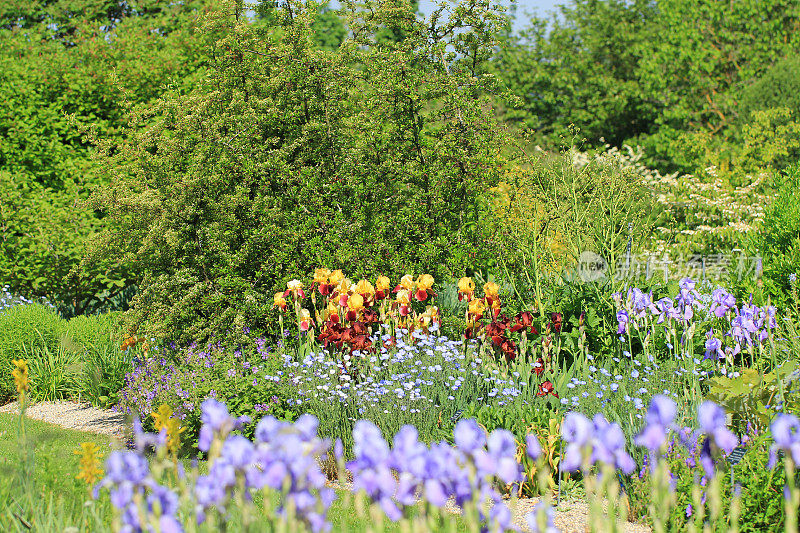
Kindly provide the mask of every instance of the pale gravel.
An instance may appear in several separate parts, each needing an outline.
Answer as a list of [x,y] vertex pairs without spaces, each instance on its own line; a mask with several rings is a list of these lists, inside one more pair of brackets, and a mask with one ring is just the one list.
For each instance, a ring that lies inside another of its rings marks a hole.
[[[69,401],[57,401],[53,402],[41,402],[30,405],[26,410],[27,417],[57,425],[65,428],[94,433],[109,435],[123,441],[129,431],[124,414],[113,410],[96,408],[90,405]],[[556,507],[554,514],[554,524],[563,533],[583,533],[589,531],[589,511],[587,503],[583,501],[565,501]],[[528,531],[526,520],[527,514],[532,511],[539,500],[535,498],[523,498],[511,503],[514,523],[524,531]],[[627,533],[650,533],[650,528],[642,524],[627,522],[620,529]],[[16,402],[0,406],[0,413],[18,413],[18,406]],[[446,508],[447,512],[460,513],[460,509],[451,501]],[[333,487],[340,484],[332,483]]]
[[[102,409],[91,406],[93,405],[69,401],[48,401],[30,404],[26,410],[26,416],[32,419],[46,422],[70,429],[99,434],[109,435],[121,440],[124,438],[126,430],[125,416],[121,413],[108,409]],[[19,408],[17,402],[13,402],[0,407],[0,413],[18,413]]]

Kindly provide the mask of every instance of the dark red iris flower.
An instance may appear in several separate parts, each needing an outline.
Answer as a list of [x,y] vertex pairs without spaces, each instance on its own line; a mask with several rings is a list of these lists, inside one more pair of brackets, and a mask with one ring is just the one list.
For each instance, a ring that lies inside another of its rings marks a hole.
[[503,336],[508,328],[509,320],[507,316],[501,316],[486,326],[486,334],[492,337],[499,336]]
[[561,331],[562,327],[562,321],[563,317],[561,313],[555,313],[555,312],[551,314],[551,322],[552,330],[557,333]]
[[517,354],[516,345],[513,340],[509,339],[505,339],[500,345],[500,347],[503,352],[508,360],[512,361],[516,358]]
[[544,371],[544,362],[542,358],[540,356],[534,366],[533,371],[535,372],[537,376],[541,376],[541,375]]
[[537,329],[533,325],[533,317],[532,313],[527,311],[521,313],[514,317],[516,323],[510,328],[513,333],[520,330],[527,329],[532,335],[536,335],[538,333]]
[[537,396],[542,397],[550,394],[559,399],[558,393],[554,389],[553,384],[549,381],[543,381],[539,386],[539,391],[537,392]]
[[370,324],[374,324],[379,322],[380,318],[378,314],[375,310],[371,309],[365,309],[363,312],[363,319],[364,323]]

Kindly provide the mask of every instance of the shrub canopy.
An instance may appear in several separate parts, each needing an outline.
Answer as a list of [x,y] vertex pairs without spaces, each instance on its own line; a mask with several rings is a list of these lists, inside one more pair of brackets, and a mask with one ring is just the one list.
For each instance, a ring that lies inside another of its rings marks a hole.
[[[96,243],[92,258],[109,254],[130,262],[143,279],[126,321],[131,330],[148,331],[162,338],[201,339],[215,331],[264,326],[274,291],[283,289],[285,281],[311,273],[316,265],[344,269],[356,276],[429,272],[438,277],[463,272],[476,250],[482,191],[496,182],[504,160],[499,154],[503,136],[492,121],[484,95],[493,88],[493,78],[476,70],[491,54],[493,26],[503,21],[484,1],[456,7],[447,24],[419,21],[411,5],[353,6],[349,26],[353,36],[332,52],[314,48],[312,26],[317,7],[292,1],[255,25],[246,20],[240,4],[211,14],[203,21],[207,32],[223,36],[211,45],[213,57],[208,77],[190,92],[170,91],[141,119],[152,124],[132,131],[128,142],[105,146],[106,166],[113,183],[95,196],[92,205],[108,218],[108,229]],[[375,38],[390,28],[397,39]]]

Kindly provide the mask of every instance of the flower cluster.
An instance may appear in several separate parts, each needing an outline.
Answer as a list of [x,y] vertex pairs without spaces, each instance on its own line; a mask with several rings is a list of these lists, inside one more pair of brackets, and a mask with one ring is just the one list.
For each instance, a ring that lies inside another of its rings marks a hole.
[[101,488],[108,488],[112,505],[118,511],[121,523],[120,531],[140,532],[147,526],[165,533],[171,533],[184,531],[177,515],[179,508],[179,498],[176,493],[158,482],[153,478],[148,460],[138,451],[117,451],[110,452],[105,464],[106,475],[95,488],[95,497]]
[[16,306],[38,303],[54,309],[56,307],[44,298],[40,298],[36,300],[29,299],[23,296],[19,296],[11,293],[8,284],[0,288],[0,312]]
[[[768,339],[772,330],[777,326],[775,306],[758,307],[750,303],[737,304],[736,298],[720,286],[708,294],[699,293],[697,283],[689,277],[680,280],[678,294],[672,298],[666,297],[653,301],[652,295],[635,288],[629,289],[626,294],[616,293],[614,297],[618,305],[617,318],[619,335],[630,334],[632,328],[643,333],[648,338],[659,331],[664,331],[666,347],[671,351],[676,350],[675,343],[685,344],[696,328],[707,327],[704,359],[731,361],[744,350],[748,350]],[[715,332],[714,325],[724,333],[720,336]]]
[[[95,498],[101,489],[108,489],[112,506],[116,509],[119,529],[125,531],[159,530],[166,533],[182,531],[188,522],[217,524],[227,519],[227,511],[233,506],[252,507],[255,492],[276,492],[281,495],[278,512],[262,517],[269,521],[293,520],[294,527],[301,525],[316,532],[330,530],[326,512],[337,496],[327,484],[320,465],[331,453],[337,464],[343,464],[341,444],[317,437],[318,420],[310,415],[301,416],[293,425],[270,416],[262,418],[256,426],[254,442],[230,432],[242,422],[229,414],[225,405],[209,398],[202,404],[203,436],[200,449],[209,453],[208,474],[186,473],[176,464],[178,478],[171,478],[177,487],[168,486],[161,461],[166,459],[166,430],[159,435],[144,433],[136,426],[136,450],[112,452],[106,460],[106,475],[95,488]],[[404,519],[404,509],[417,503],[419,496],[434,507],[442,507],[451,497],[459,506],[474,505],[484,528],[505,530],[512,529],[511,512],[496,489],[496,482],[511,484],[522,481],[522,474],[516,458],[517,444],[510,432],[498,429],[489,435],[473,420],[460,421],[454,432],[455,447],[443,442],[427,445],[419,441],[416,429],[405,425],[394,437],[391,450],[373,423],[357,421],[353,434],[355,458],[346,465],[353,476],[352,491],[364,493],[394,521]],[[535,460],[540,449],[534,436],[528,437],[528,453]],[[142,454],[147,446],[156,446],[157,452],[152,463]],[[494,504],[486,514],[482,505],[487,499]],[[244,521],[252,514],[243,511]]]
[[[411,416],[432,407],[439,408],[446,403],[455,404],[477,401],[489,404],[505,405],[521,395],[528,383],[519,374],[503,377],[496,371],[490,371],[483,366],[484,361],[462,350],[462,342],[415,331],[398,330],[395,336],[374,334],[370,340],[381,348],[372,353],[355,351],[341,360],[334,359],[327,350],[311,353],[298,362],[284,354],[284,377],[297,388],[298,403],[319,402],[324,410],[338,404],[354,406],[362,416],[374,408]],[[353,376],[349,372],[351,359],[361,358],[370,371],[365,375]],[[386,347],[391,337],[391,349]]]
[[220,451],[213,455],[208,475],[198,476],[194,492],[198,522],[205,521],[206,515],[214,509],[224,510],[229,503],[237,487],[243,488],[248,500],[253,492],[266,488],[283,493],[278,514],[285,514],[287,506],[291,505],[294,515],[314,531],[326,530],[325,513],[335,498],[333,490],[325,486],[326,478],[320,467],[320,461],[330,448],[330,442],[317,438],[317,420],[309,415],[301,416],[294,425],[279,421],[271,416],[260,419],[255,432],[255,443],[239,435],[227,435],[228,431],[243,422],[229,415],[224,404],[208,399],[203,405],[204,424],[200,435],[213,435],[212,441],[201,441],[200,449],[204,452],[216,447]]
[[487,437],[485,431],[473,420],[461,420],[454,429],[455,447],[442,442],[427,446],[419,441],[417,430],[412,426],[404,426],[395,436],[391,450],[376,426],[370,422],[362,420],[356,424],[353,435],[355,443],[355,459],[346,465],[353,475],[353,490],[362,490],[379,505],[390,519],[396,521],[403,517],[403,508],[416,504],[418,494],[431,505],[442,508],[451,497],[462,509],[468,502],[476,505],[488,500],[494,503],[487,517],[480,508],[480,518],[484,525],[494,524],[504,530],[511,528],[511,513],[492,483],[496,479],[508,484],[516,483],[522,480],[520,466],[516,459],[517,444],[511,433],[505,430],[496,430]]
[[[281,374],[282,359],[277,355],[274,346],[269,346],[265,339],[259,339],[238,349],[226,348],[214,340],[203,346],[193,344],[183,349],[152,351],[148,353],[137,353],[133,355],[133,370],[125,375],[124,385],[120,392],[120,403],[117,408],[126,414],[140,416],[144,421],[153,420],[156,431],[164,424],[178,425],[181,429],[172,429],[169,434],[173,435],[185,428],[182,438],[189,440],[198,436],[201,405],[203,400],[209,397],[225,401],[231,397],[247,398],[254,411],[240,414],[274,414],[280,416],[284,414],[285,396],[280,389],[280,384],[273,380],[273,376]],[[158,412],[164,403],[174,411],[165,419],[160,416],[161,424],[150,413]]]
[[93,485],[100,479],[103,474],[100,464],[100,460],[102,456],[96,443],[90,442],[82,442],[79,449],[73,453],[80,456],[80,470],[75,479],[83,480],[89,485]]
[[30,387],[30,380],[29,376],[28,365],[25,360],[19,359],[21,360],[13,360],[14,370],[12,370],[12,376],[14,380],[17,391],[20,396],[21,403],[24,403],[24,398]]
[[587,470],[589,466],[599,463],[611,465],[627,474],[633,471],[636,464],[626,450],[626,440],[621,428],[618,424],[609,422],[602,414],[595,415],[593,420],[589,420],[586,416],[577,412],[569,412],[565,417],[562,427],[562,436],[567,445],[561,465],[566,471]]
[[[145,434],[136,426],[137,449],[112,452],[106,462],[106,474],[94,491],[107,488],[123,530],[181,531],[188,522],[217,524],[227,519],[227,511],[233,506],[253,507],[254,493],[280,493],[280,506],[273,515],[265,509],[267,521],[294,520],[315,532],[331,529],[326,514],[336,496],[320,466],[330,457],[340,468],[344,465],[342,445],[318,437],[318,419],[305,414],[292,424],[267,416],[258,421],[253,442],[233,432],[243,421],[230,415],[225,405],[210,398],[202,404],[203,436],[200,449],[209,455],[208,474],[186,473],[176,465],[178,476],[171,479],[179,486],[169,486],[158,461],[166,459],[166,430],[159,435]],[[453,430],[454,446],[445,442],[423,443],[415,427],[406,424],[394,435],[390,445],[373,422],[358,420],[353,431],[353,459],[345,464],[352,477],[352,491],[362,493],[394,522],[409,517],[408,509],[421,501],[434,508],[442,508],[448,501],[477,511],[482,529],[514,530],[510,511],[497,490],[501,486],[512,486],[525,481],[519,460],[522,449],[534,462],[542,458],[542,446],[534,435],[527,436],[523,447],[508,430],[499,429],[488,434],[474,419],[460,420]],[[724,411],[717,405],[706,401],[698,410],[696,431],[680,430],[674,425],[678,407],[667,396],[656,396],[648,409],[645,426],[634,441],[650,452],[651,462],[666,448],[674,431],[688,450],[687,461],[697,456],[709,479],[714,480],[715,450],[730,451],[739,441],[726,427]],[[581,471],[593,477],[592,467],[617,469],[629,474],[637,467],[628,452],[628,443],[619,425],[597,414],[592,420],[577,412],[567,413],[560,432],[567,445],[560,468]],[[800,458],[800,423],[794,415],[779,415],[773,423],[773,465],[776,450],[783,450],[792,461]],[[526,517],[533,530],[553,527],[547,508]],[[149,462],[142,453],[147,446],[157,447],[156,459]],[[245,521],[253,515],[248,511],[241,514]],[[613,475],[603,482],[614,482]]]
[[[378,325],[387,324],[412,331],[416,329],[427,331],[434,325],[439,323],[439,310],[434,306],[427,305],[424,310],[414,310],[414,302],[425,302],[436,295],[433,291],[434,278],[428,274],[424,274],[415,279],[411,274],[403,276],[398,285],[391,289],[391,282],[387,276],[379,276],[374,284],[365,278],[353,284],[341,270],[332,271],[319,267],[315,272],[308,296],[305,291],[305,284],[299,280],[292,280],[287,285],[287,290],[274,294],[274,305],[284,312],[289,306],[287,298],[291,297],[299,331],[312,331],[316,323],[319,329],[316,339],[325,346],[351,353],[355,350],[368,351],[374,349],[370,336]],[[310,299],[311,309],[304,307],[304,301]],[[318,306],[317,292],[322,298]]]

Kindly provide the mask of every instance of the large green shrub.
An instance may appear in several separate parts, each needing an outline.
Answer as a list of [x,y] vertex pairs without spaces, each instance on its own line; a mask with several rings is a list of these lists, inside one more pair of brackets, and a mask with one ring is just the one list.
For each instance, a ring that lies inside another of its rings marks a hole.
[[761,300],[771,299],[773,303],[786,304],[791,301],[792,287],[791,277],[800,274],[800,164],[795,164],[783,173],[781,185],[774,201],[766,211],[763,223],[756,233],[745,242],[745,253],[752,258],[761,257],[762,275],[756,278],[752,276],[739,277],[736,273],[732,274],[731,285],[737,288],[742,296],[752,292]]
[[118,346],[123,339],[115,337],[114,327],[120,315],[117,311],[95,315],[82,315],[71,318],[63,323],[62,331],[69,339],[76,349],[89,350],[93,348],[100,349]]
[[0,379],[0,404],[16,395],[11,374],[11,360],[16,359],[27,359],[30,369],[32,397],[37,400],[49,400],[65,398],[78,399],[107,407],[115,403],[125,375],[131,368],[131,358],[121,350],[115,334],[116,313],[74,317],[69,320],[62,319],[53,308],[39,304],[26,304],[14,306],[0,312],[0,364],[2,368]]
[[741,121],[746,123],[754,111],[785,107],[796,113],[800,113],[800,55],[792,54],[775,63],[758,78],[743,88],[739,97],[738,114]]
[[61,327],[61,319],[55,310],[40,304],[17,305],[0,312],[0,404],[17,394],[11,374],[12,360],[26,358],[27,353],[34,348],[56,350],[59,344]]
[[91,157],[96,151],[90,139],[94,135],[117,139],[129,109],[146,103],[159,95],[165,84],[191,85],[206,58],[198,52],[202,42],[195,36],[193,22],[210,0],[163,2],[159,0],[106,1],[84,0],[17,0],[0,2],[0,202],[0,279],[19,295],[47,297],[63,314],[74,315],[104,307],[122,307],[137,276],[111,257],[99,258],[80,276],[70,274],[82,257],[87,240],[103,222],[96,212],[79,205],[93,187],[106,182],[108,177]]
[[[132,307],[124,316],[129,329],[178,340],[200,339],[214,332],[241,331],[244,325],[262,329],[274,294],[290,278],[306,276],[316,266],[347,269],[354,277],[429,271],[437,277],[462,272],[479,245],[476,228],[482,191],[498,179],[502,135],[493,124],[482,94],[492,86],[491,77],[475,76],[462,58],[479,63],[491,55],[491,25],[498,19],[483,1],[460,7],[445,25],[420,23],[410,7],[356,12],[349,24],[356,37],[332,52],[313,48],[310,28],[315,11],[298,4],[276,9],[274,28],[253,28],[236,5],[206,18],[206,28],[233,27],[229,34],[213,44],[216,58],[207,81],[190,93],[171,91],[152,108],[153,125],[131,133],[130,139],[105,153],[112,184],[95,196],[93,205],[109,220],[108,232],[97,243],[94,257],[114,256],[130,262],[143,279]],[[401,27],[403,40],[375,43],[373,35],[387,25]]]
[[498,75],[522,104],[503,111],[505,117],[533,133],[535,141],[555,148],[573,123],[592,145],[644,145],[649,165],[663,170],[695,173],[704,167],[684,135],[689,132],[712,135],[721,143],[735,141],[752,111],[778,107],[793,107],[797,102],[796,54],[800,51],[800,4],[793,0],[743,0],[729,3],[716,0],[574,0],[564,3],[550,20],[534,17],[521,35],[511,35],[499,50],[495,67]]

